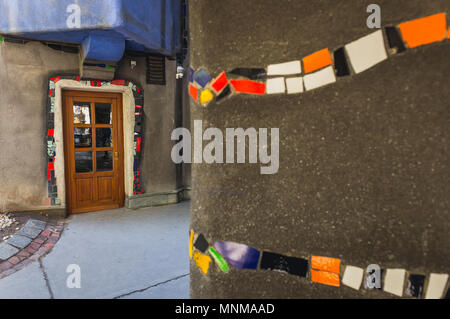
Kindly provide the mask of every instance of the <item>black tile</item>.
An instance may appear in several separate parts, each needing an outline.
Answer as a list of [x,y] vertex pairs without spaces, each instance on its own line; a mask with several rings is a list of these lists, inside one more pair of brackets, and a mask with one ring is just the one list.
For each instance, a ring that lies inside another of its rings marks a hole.
[[232,74],[246,77],[252,80],[260,79],[264,79],[267,78],[267,74],[264,68],[236,68],[231,71],[228,73]]
[[261,269],[265,269],[279,271],[303,277],[306,277],[308,270],[308,260],[294,257],[290,257],[274,253],[263,251],[260,267]]
[[209,247],[209,244],[205,237],[204,238],[203,234],[199,234],[194,244],[194,247],[203,253],[205,253]]
[[336,73],[337,76],[341,77],[350,75],[350,71],[345,53],[344,47],[335,50],[334,53],[334,65]]
[[230,85],[227,85],[222,91],[216,98],[216,102],[218,102],[225,98],[226,97],[231,94],[231,90]]
[[[379,287],[372,288],[368,288],[367,283],[368,279],[369,281],[369,276],[371,276],[374,274],[375,270],[372,270],[371,272],[367,272],[366,270],[365,276],[363,280],[363,285],[364,289],[368,290],[375,289],[382,289],[382,281],[384,270],[382,269],[380,269],[379,280]],[[375,283],[375,278],[372,278],[372,283],[376,284]]]
[[422,297],[425,279],[424,275],[411,274],[408,279],[407,286],[405,290],[405,295],[413,297],[420,298]]
[[135,130],[134,128],[135,133],[141,133],[142,127],[140,124],[139,125],[135,125]]
[[449,289],[448,289],[444,299],[450,299],[450,286]]
[[396,49],[398,54],[399,53],[404,52],[406,49],[404,44],[400,35],[395,27],[386,27],[385,29],[388,40],[389,47],[392,49]]

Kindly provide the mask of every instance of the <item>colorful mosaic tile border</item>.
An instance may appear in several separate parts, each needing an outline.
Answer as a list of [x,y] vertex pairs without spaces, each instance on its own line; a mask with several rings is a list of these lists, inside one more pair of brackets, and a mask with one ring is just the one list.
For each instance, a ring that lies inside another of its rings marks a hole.
[[[450,287],[444,295],[448,280],[448,274],[431,273],[428,277],[428,281],[426,275],[408,272],[404,269],[377,269],[369,266],[366,270],[356,266],[348,265],[342,266],[342,260],[338,258],[319,256],[311,256],[307,258],[299,258],[266,251],[262,251],[244,244],[226,241],[218,241],[211,246],[203,234],[197,234],[191,230],[189,238],[189,255],[204,275],[208,274],[213,259],[219,270],[224,273],[229,273],[231,266],[238,270],[246,269],[251,270],[270,270],[301,277],[310,280],[315,283],[337,287],[346,286],[356,290],[367,290],[376,289],[400,297],[409,297],[431,299],[449,298]],[[381,280],[376,288],[376,275]]]
[[[263,95],[282,94],[298,94],[325,86],[336,82],[338,78],[361,73],[388,59],[389,55],[399,54],[411,48],[438,42],[450,38],[450,34],[447,24],[446,14],[445,12],[402,23],[396,26],[388,26],[370,34],[336,49],[333,53],[327,48],[315,52],[299,60],[269,65],[265,68],[236,68],[228,72],[223,71],[215,78],[204,68],[194,70],[191,66],[189,77],[189,93],[192,99],[205,107],[212,101],[218,102],[237,94]],[[388,43],[388,50],[384,44]]]
[[47,168],[48,194],[47,205],[56,206],[61,204],[58,194],[57,181],[55,174],[54,165],[57,154],[56,144],[54,136],[55,122],[55,84],[61,80],[73,80],[92,87],[102,87],[114,85],[119,86],[127,86],[132,90],[135,101],[135,115],[134,138],[134,158],[133,169],[134,173],[133,190],[134,195],[143,194],[143,188],[140,181],[141,177],[141,172],[140,168],[142,148],[143,138],[143,117],[144,95],[142,90],[130,81],[124,80],[102,81],[87,79],[82,79],[78,76],[56,76],[49,79],[49,85],[46,115],[47,113],[47,125],[46,144]]

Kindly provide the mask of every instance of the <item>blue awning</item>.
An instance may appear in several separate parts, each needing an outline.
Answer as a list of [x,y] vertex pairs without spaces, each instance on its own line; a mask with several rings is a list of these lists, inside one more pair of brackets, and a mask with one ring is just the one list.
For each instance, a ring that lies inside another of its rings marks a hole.
[[180,29],[181,8],[180,0],[0,0],[0,33],[7,35],[14,35],[34,39],[78,44],[82,45],[86,59],[105,61],[118,61],[123,55],[125,48],[146,52],[156,52],[166,55],[174,55],[181,48]]

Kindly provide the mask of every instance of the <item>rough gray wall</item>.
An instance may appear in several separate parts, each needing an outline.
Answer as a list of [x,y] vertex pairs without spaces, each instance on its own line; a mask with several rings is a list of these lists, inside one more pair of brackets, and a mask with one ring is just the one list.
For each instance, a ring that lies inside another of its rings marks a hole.
[[17,210],[37,209],[46,205],[45,201],[48,196],[47,181],[47,163],[45,155],[46,117],[46,105],[49,76],[56,74],[78,74],[78,55],[53,50],[44,45],[37,42],[31,42],[24,45],[1,42],[0,47],[0,107],[0,209]]
[[[342,263],[364,267],[375,262],[384,268],[402,268],[420,273],[441,272],[448,273],[450,265],[449,216],[449,108],[450,91],[448,87],[450,45],[448,41],[410,50],[392,57],[371,69],[360,74],[338,79],[337,83],[301,95],[251,96],[235,96],[218,104],[213,102],[205,109],[191,101],[191,120],[203,119],[204,127],[280,128],[280,169],[276,175],[259,175],[260,165],[238,164],[193,164],[193,198],[191,206],[191,225],[194,231],[203,233],[209,241],[228,240],[247,244],[259,249],[305,258],[315,255],[342,258]],[[366,27],[366,8],[372,1],[298,0],[220,1],[190,0],[191,65],[197,68],[204,66],[215,77],[222,70],[231,70],[237,67],[264,67],[270,64],[295,60],[326,47],[333,50],[373,31]],[[387,293],[356,291],[344,286],[338,288],[317,284],[299,277],[268,271],[235,271],[225,274],[213,267],[205,277],[191,262],[191,298],[272,297],[276,298],[389,297]],[[376,2],[382,9],[382,26],[391,25],[443,11],[449,13],[450,3],[444,0],[428,1],[409,0],[395,1],[380,0]]]

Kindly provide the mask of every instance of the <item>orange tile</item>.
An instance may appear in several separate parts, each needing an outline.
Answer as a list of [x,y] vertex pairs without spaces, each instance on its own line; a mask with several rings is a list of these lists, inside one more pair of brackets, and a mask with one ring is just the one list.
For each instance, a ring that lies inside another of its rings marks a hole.
[[450,39],[450,26],[447,32],[447,39]]
[[340,259],[327,257],[316,256],[312,256],[311,259],[311,268],[313,269],[325,271],[334,273],[339,274],[340,272]]
[[303,61],[305,72],[306,73],[310,73],[315,71],[332,64],[330,53],[328,48],[321,50],[314,53],[304,58],[303,57]]
[[339,287],[340,285],[339,275],[334,273],[322,271],[317,271],[313,269],[311,269],[311,280],[314,282],[332,286]]
[[189,93],[194,100],[197,101],[198,101],[198,90],[194,85],[190,84],[189,89]]
[[446,36],[447,30],[447,26],[445,13],[441,13],[430,16],[414,20],[400,24],[399,26],[404,42],[411,48],[412,48],[444,40]]

